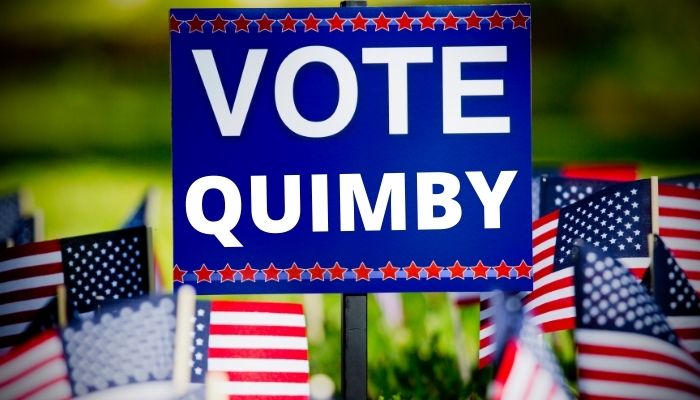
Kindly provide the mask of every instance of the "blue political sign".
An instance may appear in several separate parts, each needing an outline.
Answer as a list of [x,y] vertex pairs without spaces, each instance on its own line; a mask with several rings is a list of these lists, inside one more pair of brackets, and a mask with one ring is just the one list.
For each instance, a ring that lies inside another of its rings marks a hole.
[[365,292],[531,290],[531,112],[530,9],[528,5],[286,9],[175,9],[170,12],[173,154],[174,285],[193,284],[200,294],[314,292]]

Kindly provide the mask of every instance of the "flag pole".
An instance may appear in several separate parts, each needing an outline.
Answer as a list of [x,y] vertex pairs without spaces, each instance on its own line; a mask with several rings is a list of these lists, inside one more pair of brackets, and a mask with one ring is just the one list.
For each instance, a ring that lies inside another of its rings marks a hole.
[[192,332],[194,332],[194,322],[196,298],[195,290],[189,285],[182,285],[177,292],[177,309],[174,360],[173,375],[173,382],[175,393],[179,396],[184,395],[187,391],[191,379],[190,361],[192,356],[191,352],[192,340]]
[[651,188],[651,228],[652,232],[648,235],[648,241],[650,261],[649,268],[649,286],[651,292],[653,293],[654,283],[653,273],[654,263],[654,254],[655,235],[659,235],[659,199],[658,176],[653,176],[650,178]]
[[228,379],[225,373],[220,371],[211,371],[206,374],[205,383],[205,400],[224,400],[229,399],[222,387]]
[[67,326],[67,296],[66,289],[65,285],[58,285],[57,288],[57,303],[58,319],[59,327],[64,328]]
[[649,264],[649,289],[650,293],[654,294],[654,276],[653,272],[654,264],[654,251],[656,243],[656,237],[652,232],[648,236],[648,241],[649,259],[650,257]]

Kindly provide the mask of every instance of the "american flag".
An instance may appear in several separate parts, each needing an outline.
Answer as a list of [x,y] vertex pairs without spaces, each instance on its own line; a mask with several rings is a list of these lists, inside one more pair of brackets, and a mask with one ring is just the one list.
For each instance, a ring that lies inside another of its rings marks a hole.
[[40,310],[55,297],[57,285],[66,284],[69,306],[74,310],[81,313],[94,310],[100,296],[105,299],[118,299],[139,296],[148,292],[148,247],[145,227],[29,244],[0,250],[0,339],[0,347],[5,349],[16,344],[18,339]]
[[559,172],[561,176],[570,178],[587,179],[597,179],[622,182],[627,181],[632,181],[638,179],[638,168],[636,164],[618,163],[602,163],[600,164],[566,164],[561,167]]
[[570,398],[561,370],[554,355],[546,342],[542,340],[541,331],[525,317],[522,321],[522,325],[517,334],[506,342],[505,348],[500,359],[499,367],[496,373],[490,397],[494,400],[516,399],[521,400],[537,400],[541,399],[562,400]]
[[71,388],[68,377],[67,366],[63,354],[63,348],[61,340],[56,330],[49,330],[14,348],[8,353],[0,357],[0,398],[5,400],[24,399],[68,399],[72,398]]
[[656,235],[654,246],[652,268],[649,269],[651,291],[655,300],[660,307],[662,312],[666,315],[669,323],[674,329],[682,344],[700,362],[700,303],[698,296],[680,267],[660,238]]
[[609,255],[590,245],[584,245],[580,250],[575,271],[577,324],[575,336],[578,352],[577,364],[579,373],[578,385],[582,398],[645,399],[700,399],[700,365],[679,343],[676,335],[657,304],[630,271]]
[[20,199],[17,193],[8,194],[0,196],[0,245],[4,243],[6,240],[11,239],[16,228],[16,224],[20,219]]
[[663,178],[658,181],[662,184],[668,184],[683,187],[694,190],[700,190],[700,174],[689,175],[676,177]]
[[62,336],[72,390],[75,396],[81,396],[100,391],[128,386],[129,392],[120,391],[122,398],[150,398],[149,392],[140,392],[146,388],[153,388],[147,384],[153,382],[170,382],[172,377],[174,358],[176,315],[175,300],[170,296],[155,296],[121,301],[106,305],[89,319],[76,319],[62,331]]
[[490,364],[493,361],[496,349],[495,330],[495,321],[494,316],[496,308],[491,300],[499,292],[482,292],[480,295],[480,318],[479,341],[479,368],[483,368]]
[[615,182],[599,180],[542,176],[540,186],[540,210],[539,215],[545,215],[581,200],[590,195],[601,190]]
[[30,216],[28,217],[22,217],[16,224],[12,236],[13,246],[28,244],[36,241],[38,236],[39,232],[37,232],[37,216]]
[[227,373],[229,381],[224,389],[231,399],[282,399],[289,400],[308,399],[310,394],[308,381],[309,377],[308,344],[302,304],[257,302],[215,301],[198,301],[196,305],[194,347],[192,365],[192,382],[198,383],[203,381],[207,371],[221,371]]
[[647,236],[651,231],[651,188],[649,179],[610,186],[582,200],[546,215],[533,223],[533,291],[524,298],[525,310],[533,314],[533,322],[539,325],[544,332],[549,332],[574,328],[575,316],[573,281],[574,269],[567,260],[576,239],[581,239],[613,257],[617,258],[640,279],[649,263],[647,240]]
[[700,293],[700,190],[695,190],[669,185],[660,184],[659,189],[659,233],[685,273],[696,291]]
[[[154,190],[149,190],[137,207],[132,213],[122,226],[122,229],[127,228],[144,227],[152,227],[153,225],[150,220],[153,213],[154,203]],[[153,288],[155,294],[160,294],[162,290],[162,281],[160,266],[156,252],[152,251]]]

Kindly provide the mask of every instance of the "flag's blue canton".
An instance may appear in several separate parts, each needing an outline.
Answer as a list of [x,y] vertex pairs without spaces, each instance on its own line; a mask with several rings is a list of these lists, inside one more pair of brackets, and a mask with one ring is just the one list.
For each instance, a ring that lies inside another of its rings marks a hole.
[[191,376],[192,382],[200,383],[204,382],[205,376],[207,370],[210,315],[211,303],[208,301],[197,301],[196,305],[193,338],[192,358],[191,362],[192,372]]
[[555,257],[555,265],[561,265],[569,254],[576,239],[581,239],[613,257],[643,257],[648,255],[647,236],[651,231],[651,211],[650,184],[649,180],[644,180],[611,186],[569,206],[565,207],[560,211],[558,233]]
[[122,228],[131,228],[143,226],[146,226],[146,215],[147,201],[147,197],[143,199],[143,200],[139,206],[134,212],[126,221]]
[[664,313],[669,316],[692,315],[700,315],[700,304],[695,291],[684,272],[679,266],[673,256],[660,238],[656,235],[655,239],[654,256],[654,267],[652,268],[654,296]]
[[63,330],[62,335],[72,388],[75,396],[79,396],[113,387],[152,381],[164,381],[172,378],[176,319],[174,299],[168,295],[120,302],[111,307],[105,307],[97,315],[85,320],[76,319],[70,326]]
[[633,332],[655,337],[669,342],[678,346],[678,340],[674,332],[668,324],[658,305],[652,298],[647,291],[625,267],[615,260],[592,246],[583,245],[578,256],[578,264],[575,269],[576,312],[577,328],[599,329],[603,330]]
[[543,176],[541,179],[539,204],[540,215],[545,215],[555,210],[570,205],[587,197],[603,189],[611,184],[611,182],[597,180],[577,179],[558,177]]
[[148,263],[148,247],[146,230],[143,227],[61,240],[65,279],[70,305],[75,311],[82,313],[94,310],[100,299],[111,300],[137,297],[148,293],[149,278]]
[[684,187],[695,190],[700,190],[700,174],[691,175],[678,177],[660,179],[660,183],[668,184],[672,184],[677,186]]
[[27,218],[22,218],[16,223],[14,232],[12,236],[15,245],[22,245],[34,242],[36,234],[35,231],[35,217],[25,217]]
[[17,223],[20,219],[20,207],[18,194],[14,193],[12,194],[0,196],[0,241],[4,241],[12,237]]

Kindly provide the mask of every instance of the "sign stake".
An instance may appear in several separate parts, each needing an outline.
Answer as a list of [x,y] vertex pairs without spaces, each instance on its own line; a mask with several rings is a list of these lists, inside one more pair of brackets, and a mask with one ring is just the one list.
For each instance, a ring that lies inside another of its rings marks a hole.
[[367,399],[367,294],[343,294],[342,324],[341,328],[342,334],[342,353],[341,358],[342,362],[341,385],[342,399]]

